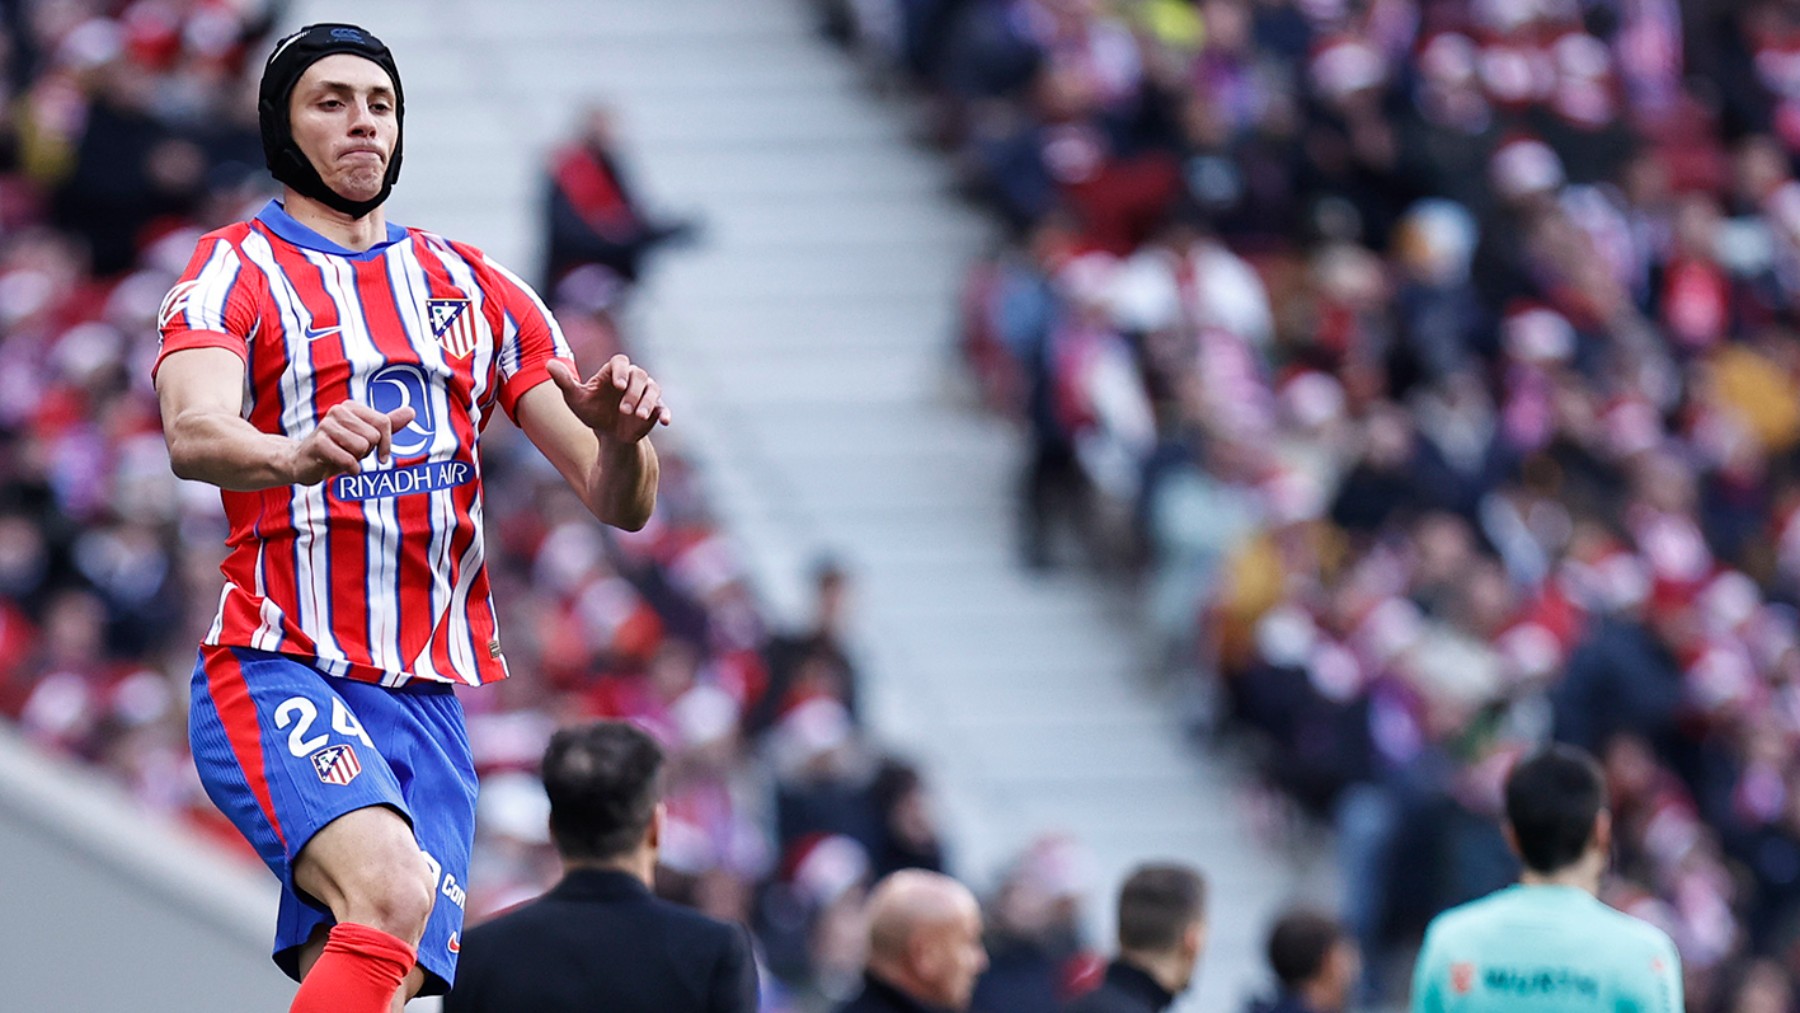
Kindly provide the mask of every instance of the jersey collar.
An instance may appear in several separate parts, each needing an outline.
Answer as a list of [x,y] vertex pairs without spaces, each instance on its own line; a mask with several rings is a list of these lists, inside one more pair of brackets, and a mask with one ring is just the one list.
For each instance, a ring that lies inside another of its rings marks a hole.
[[278,199],[271,199],[255,217],[278,237],[292,244],[306,249],[356,260],[368,260],[380,255],[390,246],[405,239],[408,233],[405,228],[391,222],[387,223],[387,238],[365,251],[352,250],[330,240],[291,216]]

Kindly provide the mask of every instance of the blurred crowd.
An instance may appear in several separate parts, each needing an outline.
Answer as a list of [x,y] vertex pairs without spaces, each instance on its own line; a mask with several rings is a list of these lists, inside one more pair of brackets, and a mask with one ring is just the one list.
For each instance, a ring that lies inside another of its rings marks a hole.
[[[171,475],[149,378],[158,308],[202,233],[251,214],[272,194],[255,121],[253,89],[282,6],[247,0],[42,0],[0,5],[0,716],[45,750],[92,763],[122,784],[145,809],[178,819],[255,858],[203,794],[186,749],[187,686],[199,640],[212,618],[226,529],[216,490]],[[715,915],[751,924],[759,940],[769,1010],[811,1010],[855,987],[863,957],[859,905],[866,886],[891,869],[945,864],[927,788],[916,769],[879,751],[858,717],[855,664],[841,632],[852,589],[850,575],[828,560],[818,565],[816,614],[791,630],[769,621],[678,446],[679,432],[658,440],[664,456],[658,513],[644,532],[625,534],[596,525],[528,441],[502,422],[484,438],[490,572],[515,679],[462,696],[482,787],[468,909],[475,919],[539,893],[559,876],[535,765],[558,724],[596,716],[627,717],[652,730],[670,753],[661,889]],[[623,347],[617,311],[651,248],[689,232],[688,226],[649,220],[628,187],[601,112],[591,113],[545,172],[545,230],[555,309],[587,370]]]
[[[1394,952],[1436,911],[1507,882],[1516,870],[1494,826],[1501,775],[1522,748],[1554,736],[1604,757],[1620,833],[1611,902],[1670,930],[1685,958],[1691,1009],[1791,1008],[1800,962],[1800,192],[1800,10],[1768,0],[852,0],[824,5],[827,26],[925,98],[929,133],[1012,236],[971,273],[962,310],[962,345],[983,396],[1027,432],[1019,548],[1030,566],[1065,566],[1072,552],[1146,571],[1146,615],[1171,665],[1198,672],[1267,775],[1309,818],[1333,824],[1347,893],[1344,915],[1370,955]],[[1372,959],[1371,994],[1405,988]]]
[[[1792,1009],[1800,964],[1800,492],[1800,16],[1783,3],[1586,0],[848,0],[827,4],[831,26],[927,98],[930,132],[1014,236],[970,274],[963,345],[984,397],[1024,431],[1019,551],[1030,566],[1066,566],[1072,552],[1145,570],[1148,622],[1172,668],[1201,678],[1268,780],[1308,819],[1335,826],[1348,926],[1370,958],[1365,998],[1398,997],[1403,977],[1381,972],[1434,912],[1508,882],[1516,871],[1494,826],[1509,761],[1551,736],[1590,747],[1605,760],[1619,835],[1610,902],[1665,927],[1680,945],[1694,1010]],[[148,379],[156,308],[202,232],[247,214],[269,195],[248,91],[281,5],[247,0],[42,0],[0,5],[0,712],[44,748],[99,764],[144,804],[242,846],[201,793],[185,747],[185,683],[216,592],[225,531],[215,491],[170,476]],[[557,873],[533,766],[557,724],[585,716],[633,717],[672,751],[662,890],[756,929],[774,1009],[808,1009],[853,992],[861,969],[863,891],[888,870],[945,865],[926,783],[864,732],[843,624],[850,577],[822,563],[813,621],[790,631],[769,622],[678,447],[666,455],[658,516],[638,535],[598,529],[518,434],[496,425],[485,442],[493,577],[516,679],[463,697],[484,786],[470,908],[477,917],[539,892]],[[547,173],[552,299],[584,365],[621,347],[617,308],[652,248],[686,230],[641,214],[598,115]],[[974,1007],[994,1013],[1048,1009],[1096,972],[1078,931],[1088,879],[1078,843],[1046,837],[1005,872],[988,911],[990,961]]]

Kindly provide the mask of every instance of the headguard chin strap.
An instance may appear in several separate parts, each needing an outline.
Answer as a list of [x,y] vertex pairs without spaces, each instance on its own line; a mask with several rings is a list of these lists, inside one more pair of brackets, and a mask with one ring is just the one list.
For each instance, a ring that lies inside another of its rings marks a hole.
[[[404,102],[400,78],[392,54],[381,41],[356,25],[323,23],[306,27],[278,42],[267,63],[260,82],[258,110],[262,141],[268,168],[275,179],[304,195],[358,220],[386,201],[399,175],[402,158]],[[396,120],[401,129],[390,157],[380,193],[368,201],[349,200],[325,184],[315,167],[294,141],[289,110],[292,92],[305,71],[316,61],[339,52],[357,55],[376,63],[388,74],[394,90]]]

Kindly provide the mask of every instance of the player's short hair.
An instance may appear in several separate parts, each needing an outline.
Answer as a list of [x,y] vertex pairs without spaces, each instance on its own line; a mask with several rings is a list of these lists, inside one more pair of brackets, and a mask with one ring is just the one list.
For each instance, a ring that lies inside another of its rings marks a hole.
[[1509,776],[1505,788],[1506,816],[1517,841],[1521,859],[1528,870],[1552,874],[1578,861],[1589,845],[1597,816],[1607,804],[1603,772],[1590,754],[1573,746],[1555,744],[1518,762]]
[[1176,949],[1189,927],[1204,918],[1206,884],[1203,875],[1192,867],[1177,863],[1153,863],[1139,866],[1126,879],[1120,891],[1117,912],[1119,945],[1124,950],[1147,953],[1161,953]]
[[651,824],[660,797],[664,750],[640,728],[621,721],[601,721],[562,729],[553,736],[543,758],[542,777],[550,802],[550,832],[557,849],[566,859],[607,860],[627,854],[638,846]]
[[1314,979],[1320,974],[1333,947],[1346,937],[1345,929],[1338,921],[1316,910],[1296,909],[1283,914],[1274,925],[1267,940],[1267,955],[1271,968],[1284,988],[1294,989]]

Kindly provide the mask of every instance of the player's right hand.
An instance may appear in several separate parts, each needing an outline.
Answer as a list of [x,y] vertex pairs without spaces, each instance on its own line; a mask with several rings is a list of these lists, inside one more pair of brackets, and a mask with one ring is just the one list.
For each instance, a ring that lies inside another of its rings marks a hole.
[[294,484],[303,485],[317,484],[336,475],[361,471],[360,462],[374,450],[380,463],[386,464],[390,458],[392,434],[410,424],[416,414],[412,407],[403,407],[384,413],[368,406],[345,400],[329,409],[315,430],[295,444],[290,471]]

